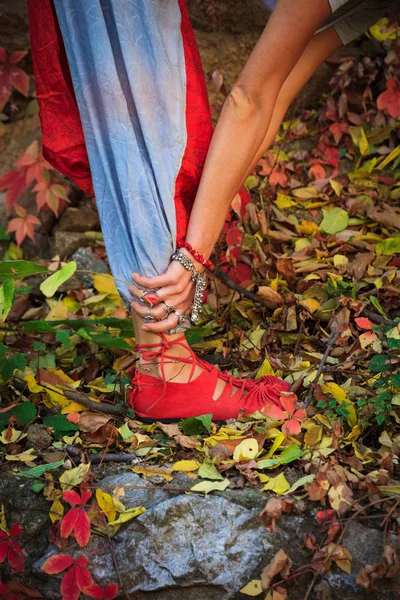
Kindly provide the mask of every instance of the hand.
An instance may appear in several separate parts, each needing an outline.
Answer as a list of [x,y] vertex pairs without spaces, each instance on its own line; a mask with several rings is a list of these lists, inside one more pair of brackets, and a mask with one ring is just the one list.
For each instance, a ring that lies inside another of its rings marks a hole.
[[[162,319],[161,321],[144,323],[141,329],[152,332],[164,332],[176,327],[178,323],[178,318],[176,314],[172,312],[166,319],[163,309],[165,307],[164,300],[173,305],[178,313],[183,314],[192,306],[194,293],[194,284],[190,272],[183,267],[179,262],[174,260],[172,261],[165,274],[159,276],[149,277],[143,277],[136,273],[131,275],[135,283],[149,290],[156,290],[159,301],[151,310],[151,316],[157,319]],[[131,307],[133,311],[143,319],[148,313],[149,305],[142,305],[138,302],[132,302]],[[143,291],[132,284],[130,291],[136,298],[140,298]]]

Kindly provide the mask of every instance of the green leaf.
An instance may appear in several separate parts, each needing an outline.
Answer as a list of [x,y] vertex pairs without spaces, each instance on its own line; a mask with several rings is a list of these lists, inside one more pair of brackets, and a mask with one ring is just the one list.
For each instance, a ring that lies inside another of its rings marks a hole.
[[36,333],[55,333],[56,330],[48,323],[44,321],[30,321],[21,323],[24,330],[29,332]]
[[48,273],[48,269],[42,266],[35,263],[29,261],[19,260],[13,261],[6,261],[0,262],[0,282],[4,281],[7,279],[17,279],[29,276],[36,274],[44,273]]
[[76,424],[70,422],[64,414],[56,414],[58,415],[48,416],[43,418],[43,423],[47,426],[52,427],[56,431],[60,432],[70,431],[74,431],[79,430],[79,426],[75,425]]
[[323,221],[321,222],[320,229],[325,232],[332,235],[346,229],[349,221],[349,216],[347,212],[340,208],[336,207],[325,214]]
[[395,238],[388,238],[381,241],[376,244],[375,249],[376,253],[382,255],[389,256],[396,253],[400,253],[400,236]]
[[65,346],[66,348],[71,349],[72,347],[71,341],[70,341],[69,337],[72,333],[68,330],[57,330],[56,335],[56,340]]
[[10,238],[9,234],[7,234],[6,229],[4,227],[0,227],[0,240],[9,240]]
[[295,444],[293,444],[283,450],[279,457],[279,463],[282,464],[287,464],[299,458],[300,457],[305,454],[305,451],[304,451]]
[[286,493],[286,494],[290,494],[291,493],[299,488],[311,483],[315,478],[316,474],[311,474],[302,477],[294,483]]
[[59,287],[75,273],[77,266],[75,261],[71,261],[44,281],[40,284],[40,289],[45,296],[49,298],[52,297]]
[[19,425],[25,425],[29,423],[34,420],[37,414],[37,410],[35,406],[32,402],[28,401],[23,401],[12,409],[10,411],[0,414],[0,426],[4,428],[7,424],[10,417],[15,416]]
[[4,322],[8,315],[12,307],[14,294],[14,281],[11,279],[9,279],[4,281],[0,289],[0,321]]
[[13,376],[15,369],[24,370],[26,366],[26,361],[24,355],[19,353],[14,355],[7,359],[4,350],[3,352],[4,345],[1,349],[0,358],[2,359],[0,364],[1,366],[1,377],[5,383],[7,381]]
[[119,337],[114,337],[109,334],[103,333],[98,334],[90,334],[89,339],[100,346],[107,348],[112,348],[129,350],[133,350],[133,347],[124,340]]
[[186,435],[195,435],[200,434],[203,428],[209,433],[211,433],[211,428],[212,414],[207,414],[196,417],[188,418],[180,421],[179,425]]
[[63,460],[55,462],[37,466],[26,470],[15,473],[15,475],[20,477],[37,478],[41,477],[48,471],[54,470],[60,467],[64,464]]

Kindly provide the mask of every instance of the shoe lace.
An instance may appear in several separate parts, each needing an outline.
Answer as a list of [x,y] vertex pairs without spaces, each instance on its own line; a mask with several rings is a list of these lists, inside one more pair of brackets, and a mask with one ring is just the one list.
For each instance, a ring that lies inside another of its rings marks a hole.
[[[165,367],[166,362],[176,361],[192,365],[189,376],[188,382],[191,381],[197,365],[198,366],[210,372],[215,368],[209,363],[200,359],[191,348],[188,344],[185,335],[169,340],[164,333],[160,333],[161,340],[157,343],[143,344],[136,344],[134,348],[137,353],[139,353],[144,361],[155,364],[160,364],[161,374],[161,379],[163,383],[163,390],[160,396],[147,410],[151,410],[164,396],[167,388],[168,379],[166,378]],[[229,385],[235,386],[240,388],[242,393],[247,386],[248,381],[241,378],[237,378],[228,373],[218,371],[217,376]],[[183,347],[189,352],[189,356],[185,357],[168,354],[167,358],[171,360],[165,361],[166,353],[175,345]],[[140,380],[140,376],[138,370],[136,370],[131,383],[134,386],[144,385]]]

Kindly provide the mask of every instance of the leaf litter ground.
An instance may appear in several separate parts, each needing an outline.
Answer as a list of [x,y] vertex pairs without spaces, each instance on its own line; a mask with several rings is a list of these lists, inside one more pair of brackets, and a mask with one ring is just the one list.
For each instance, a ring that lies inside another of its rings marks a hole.
[[[67,552],[68,539],[74,538],[83,549],[96,531],[114,535],[124,524],[147,509],[141,506],[127,510],[123,503],[124,489],[94,490],[93,485],[105,472],[109,462],[120,470],[131,470],[152,485],[173,489],[178,473],[186,474],[184,489],[201,494],[250,487],[265,495],[266,505],[260,517],[271,532],[283,514],[302,514],[317,506],[316,520],[321,536],[305,535],[304,543],[311,557],[303,572],[314,572],[309,591],[318,576],[334,567],[350,573],[352,556],[342,543],[348,522],[359,517],[379,517],[387,540],[381,563],[360,569],[356,581],[370,591],[376,578],[394,578],[399,566],[389,533],[398,534],[400,494],[399,470],[400,340],[400,189],[399,50],[394,29],[383,19],[371,32],[382,44],[375,57],[342,55],[334,66],[330,94],[323,98],[320,106],[284,123],[273,148],[267,153],[234,202],[213,259],[220,266],[210,283],[201,323],[188,332],[189,342],[201,356],[236,375],[279,375],[292,384],[291,392],[282,397],[283,408],[216,425],[209,414],[170,425],[140,423],[127,403],[129,373],[135,362],[133,331],[129,317],[109,275],[92,275],[92,287],[82,287],[76,266],[58,261],[35,263],[24,261],[23,253],[12,241],[0,266],[3,322],[0,352],[2,387],[0,418],[2,467],[31,480],[33,489],[48,499],[51,536],[61,553],[47,562],[42,570],[50,574],[65,572],[62,587],[63,598],[73,593],[106,598],[114,597],[119,587],[112,583],[104,591],[93,582],[86,559],[75,561]],[[242,588],[242,594],[276,600],[285,599],[296,574],[290,557],[281,549],[259,576]],[[18,544],[19,524],[9,524],[3,512],[0,524],[0,560],[7,561],[14,574],[23,571],[23,552]],[[92,249],[99,258],[107,259],[98,235]],[[43,283],[43,274],[56,273]]]

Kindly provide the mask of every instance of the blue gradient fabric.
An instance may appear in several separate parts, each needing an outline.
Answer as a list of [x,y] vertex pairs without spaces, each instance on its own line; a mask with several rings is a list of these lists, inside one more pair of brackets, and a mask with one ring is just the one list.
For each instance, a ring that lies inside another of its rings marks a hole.
[[181,13],[177,0],[53,0],[65,47],[86,144],[95,195],[110,267],[120,293],[127,302],[133,301],[128,288],[133,271],[150,277],[165,272],[175,247],[176,221],[174,198],[175,186],[187,140],[185,121],[186,99],[186,73],[181,30]]

